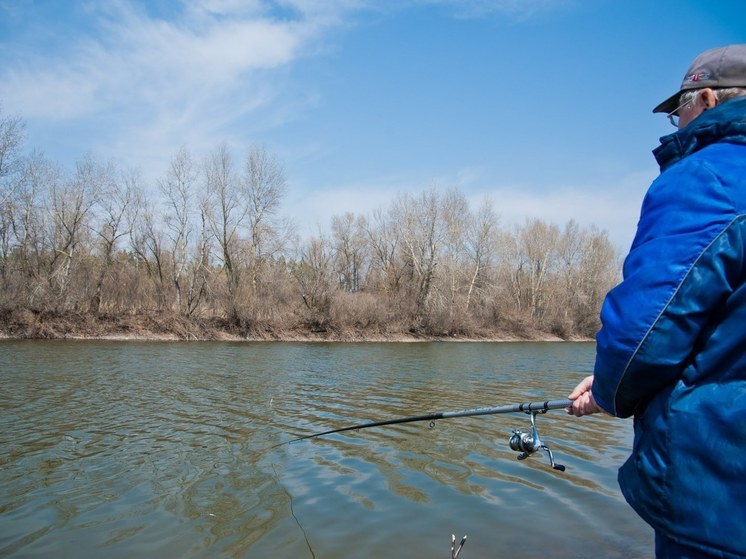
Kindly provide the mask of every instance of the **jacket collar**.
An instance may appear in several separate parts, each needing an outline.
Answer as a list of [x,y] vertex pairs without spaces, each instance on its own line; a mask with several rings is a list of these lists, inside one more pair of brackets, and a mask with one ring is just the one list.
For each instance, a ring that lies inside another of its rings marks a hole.
[[713,143],[724,142],[746,144],[746,97],[737,97],[719,105],[701,115],[690,124],[677,132],[660,138],[660,145],[653,152],[662,172],[670,166],[691,154]]

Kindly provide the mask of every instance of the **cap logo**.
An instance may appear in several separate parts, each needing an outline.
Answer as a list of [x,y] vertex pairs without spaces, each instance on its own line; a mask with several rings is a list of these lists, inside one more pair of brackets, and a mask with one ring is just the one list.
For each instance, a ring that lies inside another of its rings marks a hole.
[[688,76],[686,81],[691,82],[698,82],[702,80],[706,80],[710,78],[710,74],[704,71],[700,71],[691,74]]

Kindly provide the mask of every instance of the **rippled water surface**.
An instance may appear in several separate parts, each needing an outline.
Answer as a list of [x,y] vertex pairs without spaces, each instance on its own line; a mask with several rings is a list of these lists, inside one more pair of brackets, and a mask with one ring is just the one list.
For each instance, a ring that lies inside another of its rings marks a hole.
[[526,414],[497,415],[401,425],[348,432],[271,448],[294,437],[357,423],[432,412],[565,397],[593,365],[593,344],[418,343],[414,344],[187,343],[5,341],[0,343],[0,557],[117,557],[387,558],[449,558],[451,534],[469,536],[459,559],[514,557],[639,558],[652,556],[652,532],[625,504],[616,485],[616,472],[631,448],[631,422],[602,417],[575,419],[557,410],[538,418],[539,431],[567,472],[551,471],[545,455],[518,462],[506,443],[513,429],[530,427]]

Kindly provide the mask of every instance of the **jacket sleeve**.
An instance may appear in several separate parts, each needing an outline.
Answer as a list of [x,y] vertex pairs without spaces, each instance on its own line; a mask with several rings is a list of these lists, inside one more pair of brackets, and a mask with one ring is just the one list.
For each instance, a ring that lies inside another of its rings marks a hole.
[[739,217],[722,179],[704,159],[694,155],[669,168],[652,184],[644,200],[636,236],[623,268],[623,281],[607,295],[601,313],[602,328],[598,334],[593,393],[597,403],[608,412],[620,417],[627,417],[640,411],[653,395],[665,386],[674,383],[691,360],[698,339],[712,316],[733,290],[732,282],[738,281],[743,260],[743,219]]

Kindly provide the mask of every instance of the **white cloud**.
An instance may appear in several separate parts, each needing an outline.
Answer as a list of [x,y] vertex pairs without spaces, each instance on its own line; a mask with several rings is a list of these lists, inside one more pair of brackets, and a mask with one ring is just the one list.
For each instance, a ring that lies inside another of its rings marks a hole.
[[[188,143],[197,153],[230,139],[227,128],[262,109],[261,119],[283,109],[272,105],[280,93],[281,79],[266,79],[311,51],[313,44],[323,38],[324,20],[305,15],[318,12],[305,7],[293,17],[275,17],[268,11],[268,3],[225,0],[185,1],[185,8],[167,20],[149,15],[133,3],[114,1],[96,5],[88,15],[90,23],[59,52],[42,56],[21,48],[0,69],[0,101],[31,122],[45,123],[46,128],[87,130],[88,138],[77,137],[82,152],[91,149],[105,157],[113,156],[142,168],[146,176],[161,170],[177,147]],[[321,15],[328,20],[329,8]]]
[[[329,30],[346,24],[347,17],[372,11],[395,10],[431,0],[406,0],[393,4],[378,0],[186,0],[165,5],[171,13],[150,14],[140,2],[123,0],[83,5],[85,25],[42,55],[27,44],[11,45],[13,54],[0,65],[0,102],[49,131],[65,130],[67,144],[75,140],[81,152],[89,150],[142,167],[145,175],[150,175],[159,160],[162,167],[176,148],[187,143],[196,153],[211,148],[223,140],[232,141],[231,132],[240,121],[244,138],[259,135],[263,127],[270,127],[294,118],[314,102],[315,91],[287,92],[284,70],[300,59],[320,52]],[[480,9],[486,6],[510,8],[517,0],[502,0],[498,2],[436,0],[451,5],[454,11]],[[547,0],[526,0],[533,6],[544,4]]]
[[171,21],[153,19],[125,3],[111,4],[108,12],[96,14],[94,33],[73,40],[69,50],[52,57],[21,60],[6,67],[0,87],[0,96],[19,108],[28,118],[43,117],[71,118],[111,109],[131,108],[138,104],[170,106],[174,103],[187,104],[196,98],[226,97],[226,93],[252,96],[251,87],[238,88],[240,78],[252,71],[276,68],[289,63],[299,56],[303,45],[316,35],[317,29],[312,21],[277,21],[264,17],[224,18],[205,10],[198,21],[191,12]]

